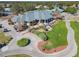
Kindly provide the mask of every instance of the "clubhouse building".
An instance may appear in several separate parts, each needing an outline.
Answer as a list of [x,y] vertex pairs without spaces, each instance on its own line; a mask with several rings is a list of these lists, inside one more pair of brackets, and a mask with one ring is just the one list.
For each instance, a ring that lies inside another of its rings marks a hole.
[[63,11],[63,10],[57,7],[53,8],[55,9],[49,10],[37,10],[25,12],[24,14],[14,15],[16,16],[12,17],[12,21],[15,23],[16,27],[17,28],[21,29],[22,27],[26,27],[23,25],[31,26],[36,25],[38,23],[48,24],[49,23],[55,19],[63,17],[61,15],[61,14]]

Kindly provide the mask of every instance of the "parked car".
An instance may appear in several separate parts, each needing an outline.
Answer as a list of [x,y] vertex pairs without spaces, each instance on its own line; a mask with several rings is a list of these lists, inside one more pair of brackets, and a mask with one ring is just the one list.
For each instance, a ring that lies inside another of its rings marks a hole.
[[0,49],[5,46],[6,46],[5,42],[4,44],[0,44]]
[[12,30],[4,29],[4,32],[8,32]]
[[2,28],[2,24],[0,24],[0,28]]

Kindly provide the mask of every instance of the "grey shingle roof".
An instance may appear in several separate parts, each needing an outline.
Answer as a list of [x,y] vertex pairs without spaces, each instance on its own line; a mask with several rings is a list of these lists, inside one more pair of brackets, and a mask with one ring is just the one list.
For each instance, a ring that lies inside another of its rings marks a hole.
[[40,19],[46,20],[53,17],[51,14],[52,14],[52,11],[48,10],[40,10],[42,11],[34,10],[36,11],[31,11],[24,14],[23,18],[24,20],[29,22],[37,19],[38,20],[42,20]]
[[[53,18],[52,13],[54,12],[51,12],[56,10],[54,9],[52,10],[37,10],[33,11],[25,12],[22,17],[23,20],[29,22],[37,19],[38,20],[43,20],[41,19],[46,20],[52,18]],[[19,21],[20,16],[16,16],[15,18],[14,16],[14,18],[16,22],[18,18]],[[56,8],[61,11],[63,10]]]

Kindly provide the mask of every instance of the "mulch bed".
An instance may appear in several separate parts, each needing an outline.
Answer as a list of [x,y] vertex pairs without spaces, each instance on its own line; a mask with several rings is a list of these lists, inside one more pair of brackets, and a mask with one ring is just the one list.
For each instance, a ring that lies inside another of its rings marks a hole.
[[43,46],[44,45],[48,42],[46,41],[40,41],[37,46],[39,49],[41,51],[45,53],[51,54],[52,53],[58,52],[65,49],[67,47],[65,46],[60,46],[56,48],[51,49],[51,50],[44,49]]

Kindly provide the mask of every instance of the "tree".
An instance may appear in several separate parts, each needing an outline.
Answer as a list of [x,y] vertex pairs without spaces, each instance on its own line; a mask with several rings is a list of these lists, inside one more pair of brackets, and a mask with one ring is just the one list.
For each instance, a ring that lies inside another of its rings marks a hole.
[[3,43],[8,44],[10,41],[10,36],[5,36],[4,32],[1,31],[0,34],[0,44],[5,44]]
[[24,12],[24,10],[20,3],[12,3],[12,8],[11,6],[12,11],[18,15],[19,14],[25,13]]
[[77,9],[75,8],[69,7],[65,9],[65,13],[66,12],[73,14],[77,12]]
[[13,25],[14,23],[11,19],[10,17],[8,20],[9,25]]
[[35,2],[20,2],[16,3],[16,2],[12,4],[12,10],[18,14],[19,13],[23,13],[27,11],[36,10],[35,5],[37,5],[33,3]]

